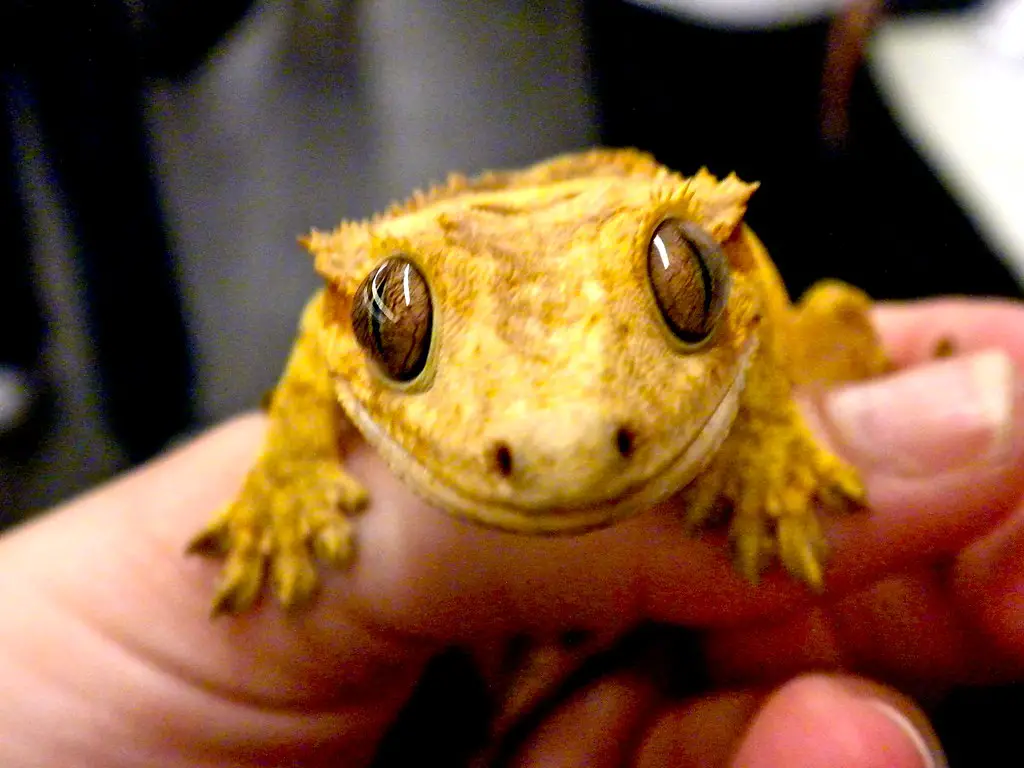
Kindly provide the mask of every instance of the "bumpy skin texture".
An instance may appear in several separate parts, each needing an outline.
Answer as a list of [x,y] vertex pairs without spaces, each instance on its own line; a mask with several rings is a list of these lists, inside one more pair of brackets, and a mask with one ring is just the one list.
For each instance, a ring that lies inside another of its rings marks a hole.
[[[268,573],[277,598],[288,607],[306,600],[317,586],[316,559],[342,567],[354,556],[352,514],[367,502],[366,492],[343,468],[344,451],[361,434],[421,496],[456,515],[522,534],[570,533],[610,524],[682,490],[686,512],[680,532],[729,510],[736,566],[754,581],[773,556],[811,588],[821,588],[824,549],[817,510],[860,504],[865,493],[854,470],[816,444],[793,401],[794,387],[866,377],[883,371],[887,364],[867,317],[868,299],[854,288],[835,282],[819,284],[794,308],[763,246],[741,220],[754,187],[731,175],[720,181],[704,171],[686,179],[634,150],[597,150],[562,156],[521,171],[493,173],[471,180],[459,176],[368,221],[345,223],[331,233],[315,232],[305,241],[327,286],[307,305],[292,357],[269,405],[270,427],[264,448],[238,496],[194,541],[193,550],[227,557],[214,610],[241,611],[257,599]],[[363,281],[388,259],[400,255],[416,266],[426,281],[432,306],[426,363],[412,381],[392,382],[366,352],[353,330],[353,306]],[[660,309],[648,267],[654,233],[666,219],[696,224],[723,257],[727,285],[685,284],[674,297],[699,315],[718,297],[725,307],[706,341],[684,344],[673,333]]]

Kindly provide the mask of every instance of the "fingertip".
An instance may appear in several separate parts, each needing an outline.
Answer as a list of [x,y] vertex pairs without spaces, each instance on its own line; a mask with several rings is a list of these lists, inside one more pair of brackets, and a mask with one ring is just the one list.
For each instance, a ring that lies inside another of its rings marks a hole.
[[946,764],[940,746],[926,719],[908,699],[885,687],[866,680],[824,675],[810,675],[795,679],[765,697],[751,691],[737,691],[702,697],[670,708],[654,719],[640,743],[635,762],[636,768],[652,768],[668,765],[684,768],[712,765],[732,765],[744,768],[776,768],[781,765],[798,765],[804,768],[945,768]]
[[772,694],[754,718],[740,742],[731,764],[745,768],[773,768],[780,765],[800,765],[806,768],[832,768],[838,765],[854,768],[939,768],[945,764],[934,738],[922,734],[919,724],[922,719],[908,717],[905,701],[898,704],[876,697],[875,690],[849,683],[844,679],[821,675],[809,675],[792,681]]
[[946,768],[947,762],[942,752],[931,747],[927,739],[917,728],[912,720],[895,706],[885,701],[868,699],[867,703],[881,714],[902,733],[914,748],[920,759],[922,768]]

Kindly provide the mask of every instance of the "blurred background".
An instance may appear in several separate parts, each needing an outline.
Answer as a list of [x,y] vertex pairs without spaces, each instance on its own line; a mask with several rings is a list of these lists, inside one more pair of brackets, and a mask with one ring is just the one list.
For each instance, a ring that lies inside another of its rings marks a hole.
[[683,173],[702,166],[762,182],[749,215],[795,294],[822,275],[846,278],[880,298],[956,293],[1020,295],[1024,259],[1024,3],[939,0],[494,0],[486,3],[450,0],[91,0],[53,13],[45,3],[12,2],[0,7],[0,457],[0,528],[153,455],[171,442],[257,403],[281,370],[301,307],[318,282],[295,236],[369,214],[456,169],[467,172],[518,165],[598,143],[640,146]]
[[1022,64],[979,31],[991,26],[992,8],[948,0],[647,0],[499,1],[228,0],[213,5],[193,0],[92,0],[55,15],[36,3],[8,3],[0,13],[0,71],[4,111],[0,211],[0,520],[10,522],[151,456],[173,440],[251,406],[273,385],[289,348],[298,312],[317,282],[295,236],[371,213],[454,170],[515,166],[596,143],[640,146],[683,173],[702,166],[762,182],[749,215],[796,295],[820,275],[842,276],[882,298],[950,292],[1017,295],[1024,264],[1021,192]]

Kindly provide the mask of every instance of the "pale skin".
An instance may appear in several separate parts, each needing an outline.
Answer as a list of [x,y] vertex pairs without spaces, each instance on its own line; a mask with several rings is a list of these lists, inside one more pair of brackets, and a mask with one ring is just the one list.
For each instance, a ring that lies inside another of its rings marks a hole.
[[[1024,611],[1016,597],[1024,580],[1024,396],[1014,370],[1024,365],[1024,310],[1019,305],[960,301],[887,307],[874,316],[899,373],[890,379],[828,396],[814,412],[837,451],[863,472],[872,513],[827,520],[826,533],[833,549],[822,599],[776,572],[755,589],[734,572],[720,542],[665,534],[679,519],[671,503],[604,531],[573,538],[543,539],[489,531],[451,518],[417,500],[364,448],[348,464],[374,499],[360,522],[360,555],[348,573],[327,572],[321,597],[304,613],[287,616],[270,600],[243,616],[208,620],[209,583],[216,564],[180,556],[181,547],[202,521],[235,493],[263,437],[263,418],[251,415],[225,425],[165,458],[67,505],[0,539],[0,573],[5,609],[0,614],[0,763],[7,767],[86,765],[91,766],[360,765],[371,752],[433,651],[448,642],[480,643],[523,630],[551,637],[572,629],[617,630],[641,617],[707,628],[708,662],[716,689],[684,702],[663,702],[639,673],[622,673],[596,682],[558,708],[528,739],[514,765],[622,765],[621,743],[633,744],[633,765],[838,766],[921,766],[926,762],[879,701],[910,717],[928,740],[922,710],[885,683],[898,680],[909,693],[936,696],[953,684],[1019,681],[1024,677]],[[950,337],[956,358],[932,361],[937,342]],[[977,391],[983,373],[993,386]],[[871,673],[879,683],[851,676]],[[836,673],[807,676],[810,668]]]

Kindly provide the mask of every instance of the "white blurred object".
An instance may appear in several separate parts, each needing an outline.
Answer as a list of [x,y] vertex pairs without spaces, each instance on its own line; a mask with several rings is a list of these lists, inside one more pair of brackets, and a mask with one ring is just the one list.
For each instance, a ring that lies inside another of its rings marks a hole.
[[1024,0],[993,0],[981,7],[978,12],[979,32],[982,43],[986,48],[1003,56],[1024,63]]
[[631,0],[635,4],[655,8],[710,25],[749,29],[780,26],[824,18],[842,6],[848,4],[849,0]]
[[973,14],[918,14],[885,22],[875,34],[867,54],[874,81],[892,109],[896,121],[974,223],[990,247],[1013,270],[1024,286],[1024,140],[1024,68],[1015,61],[991,54],[979,45],[977,20]]

